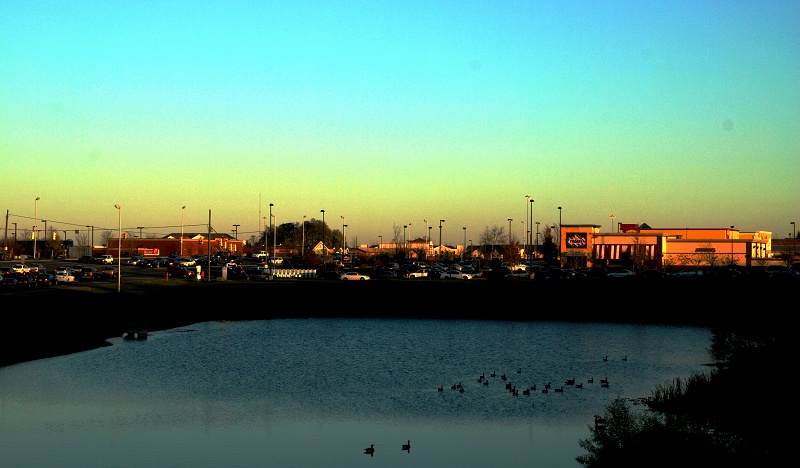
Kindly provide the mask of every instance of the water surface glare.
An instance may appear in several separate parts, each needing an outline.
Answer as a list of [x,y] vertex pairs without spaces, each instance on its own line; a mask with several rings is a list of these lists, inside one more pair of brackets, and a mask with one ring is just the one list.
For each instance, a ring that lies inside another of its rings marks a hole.
[[[178,329],[154,332],[145,341],[110,340],[114,346],[0,368],[0,467],[66,466],[95,467],[189,466],[457,466],[579,466],[574,458],[584,453],[577,442],[589,436],[588,426],[616,395],[632,399],[647,396],[657,385],[706,370],[711,331],[700,328],[586,323],[373,319],[290,319],[265,321],[205,322]],[[371,443],[376,447],[373,457],[363,452]],[[548,381],[553,385],[547,394],[540,392]],[[584,388],[564,384],[570,378]],[[603,377],[609,380],[609,388],[600,387]],[[508,383],[518,390],[518,396],[505,387]],[[401,449],[410,440],[410,451]]]

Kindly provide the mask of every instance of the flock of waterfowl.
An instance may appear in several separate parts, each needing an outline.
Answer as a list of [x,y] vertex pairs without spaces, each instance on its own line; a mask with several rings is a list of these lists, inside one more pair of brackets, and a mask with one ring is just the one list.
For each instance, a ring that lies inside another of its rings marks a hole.
[[[477,382],[485,386],[490,386],[490,380],[499,377],[501,381],[505,382],[505,387],[513,396],[524,395],[529,395],[533,392],[549,393],[551,390],[556,393],[563,393],[566,386],[580,389],[584,388],[584,382],[577,382],[575,378],[570,378],[565,380],[563,385],[554,388],[551,382],[544,383],[540,389],[537,384],[524,388],[520,391],[505,373],[498,375],[496,371],[492,371],[487,378],[485,372],[480,374],[477,378]],[[606,419],[595,414],[595,428],[598,430],[604,430],[606,426]],[[464,394],[465,389],[461,381],[450,385],[450,390],[457,391]],[[600,388],[609,388],[609,382],[607,377],[599,379]],[[364,453],[373,456],[375,452],[374,444],[372,444],[364,450]],[[410,453],[410,440],[406,444],[402,444],[402,450]],[[587,379],[586,384],[594,384],[595,381],[593,377]],[[443,385],[437,388],[437,392],[444,392],[445,388]],[[523,370],[520,366],[516,371],[517,374],[522,374]],[[622,361],[628,361],[627,355],[621,358]],[[608,362],[608,356],[604,356],[602,360]]]
[[[505,387],[513,396],[524,395],[529,395],[533,392],[549,393],[551,391],[562,394],[567,386],[580,389],[584,388],[584,382],[577,382],[575,378],[571,378],[564,381],[564,384],[556,387],[550,382],[545,383],[539,388],[537,384],[524,388],[520,391],[515,384],[510,381],[510,377],[503,373],[498,376],[502,381],[506,382]],[[497,371],[493,371],[486,377],[485,373],[480,374],[477,379],[477,382],[485,386],[490,386],[490,379],[498,377]],[[462,382],[451,384],[450,389],[464,393],[465,389]],[[600,386],[603,388],[609,388],[609,382],[607,377],[599,379]],[[594,378],[587,379],[586,384],[594,384]],[[437,387],[437,392],[444,392],[444,386]],[[518,368],[516,374],[522,374],[522,368]],[[602,360],[608,362],[608,356],[604,356]],[[628,361],[627,355],[620,360]]]

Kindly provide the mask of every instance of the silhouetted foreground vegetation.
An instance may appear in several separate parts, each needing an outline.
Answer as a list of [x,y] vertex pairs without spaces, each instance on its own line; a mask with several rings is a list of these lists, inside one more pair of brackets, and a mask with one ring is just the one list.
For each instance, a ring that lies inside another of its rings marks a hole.
[[579,443],[588,452],[576,460],[587,468],[610,467],[675,466],[797,466],[796,426],[798,411],[786,372],[793,369],[795,351],[788,340],[793,333],[779,326],[754,326],[715,331],[710,353],[715,362],[712,371],[662,384],[645,401],[647,409],[635,409],[625,400],[618,397],[606,408],[605,423],[591,428],[591,437]]

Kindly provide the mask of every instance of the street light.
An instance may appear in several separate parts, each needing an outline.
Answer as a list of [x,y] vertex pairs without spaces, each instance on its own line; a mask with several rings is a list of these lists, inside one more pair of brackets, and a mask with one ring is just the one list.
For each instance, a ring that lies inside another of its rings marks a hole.
[[[265,254],[267,257],[271,277],[273,273],[272,270],[273,259],[271,255],[269,254],[268,241],[268,235],[269,231],[265,231]],[[274,205],[273,203],[269,203],[269,207],[270,216],[269,214],[270,231],[272,228],[272,208]]]
[[272,220],[273,228],[273,241],[272,256],[273,262],[275,261],[276,249],[277,241],[276,243],[277,223],[276,214],[272,214],[273,222]]
[[304,256],[305,236],[304,234],[305,224],[306,215],[303,216],[302,227],[302,234],[301,253],[301,257]]
[[734,250],[733,233],[734,225],[732,225],[730,226],[731,230],[730,236],[731,242],[731,265],[735,264],[734,263]]
[[322,240],[323,260],[323,268],[324,272],[326,270],[326,266],[325,262],[326,258],[325,235],[325,211],[324,209],[319,211],[322,213],[322,237],[321,235]]
[[558,248],[559,261],[561,264],[561,254],[562,232],[562,207],[560,206],[558,207],[559,213],[559,224],[558,235],[559,239]]
[[121,246],[122,242],[121,227],[121,206],[118,204],[114,204],[115,208],[118,209],[118,256],[117,254],[118,264],[117,276],[118,282],[118,293],[121,289]]
[[511,224],[513,220],[514,219],[508,218],[509,225],[508,242],[508,243],[510,247],[512,243],[512,229]]
[[792,226],[793,230],[792,235],[793,243],[792,256],[792,260],[794,260],[794,258],[796,251],[796,225],[794,221],[790,222]]
[[[527,252],[527,248],[530,243],[529,241],[528,243],[528,232],[524,230],[523,231],[523,252]],[[531,197],[530,195],[526,195],[525,197],[526,201],[526,215],[525,220],[529,220],[529,213],[531,207],[533,206],[529,206],[529,201]]]
[[[533,220],[532,221],[533,209],[533,205],[534,201],[531,197],[530,202],[530,215],[529,222],[528,226],[532,228]],[[529,239],[529,245],[532,243]],[[532,233],[532,229],[530,229],[531,234]]]
[[346,227],[348,226],[347,224],[343,224],[343,249],[342,254],[343,256],[346,255],[346,249],[347,245],[346,240]]
[[379,246],[378,244],[379,251],[382,247],[382,235],[377,236],[379,237]]
[[[33,228],[33,241],[34,239],[33,248],[33,258],[36,259],[36,250],[37,234],[37,230],[36,232],[37,227],[34,223]],[[35,224],[37,222],[38,218],[38,202],[41,198],[37,196],[35,200],[35,211],[34,222]]]
[[439,223],[439,257],[441,260],[442,248],[442,223],[446,221],[442,219],[441,219]]
[[407,239],[406,235],[407,227],[409,226],[405,225],[404,224],[404,229],[403,248],[403,255],[405,259],[406,257]]
[[342,242],[342,255],[344,255],[345,234],[345,227],[344,229],[345,223],[345,216],[341,215],[340,214],[340,218],[342,219],[342,227],[343,225],[342,233],[343,237]]
[[233,224],[234,229],[233,231],[235,236],[235,240],[238,240],[238,227],[241,225],[239,224]]
[[463,262],[465,257],[466,243],[466,227],[462,227],[462,228],[464,232],[464,246],[462,250],[462,260]]
[[614,220],[616,217],[613,213],[611,216],[610,214],[611,222],[611,231],[613,234],[614,230]]
[[183,247],[184,227],[184,211],[186,207],[187,206],[182,206],[181,211],[181,227],[180,248],[180,255],[183,256]]
[[538,257],[538,250],[539,232],[539,228],[540,222],[537,221],[535,224],[536,224],[536,230],[535,249],[535,257],[539,258]]

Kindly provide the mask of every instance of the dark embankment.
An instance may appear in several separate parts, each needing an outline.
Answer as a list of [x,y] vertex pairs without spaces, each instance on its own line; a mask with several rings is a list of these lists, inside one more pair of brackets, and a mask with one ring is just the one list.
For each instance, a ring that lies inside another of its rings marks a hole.
[[666,280],[653,282],[638,280],[589,280],[574,281],[492,281],[488,280],[454,281],[409,280],[353,282],[294,280],[223,282],[144,281],[123,285],[119,293],[116,284],[64,285],[27,293],[5,294],[1,296],[4,338],[0,347],[0,366],[107,346],[107,338],[122,336],[133,323],[151,331],[173,328],[203,321],[299,318],[345,318],[472,319],[483,320],[617,322],[709,327],[764,326],[785,326],[778,302],[796,285],[769,281]]

